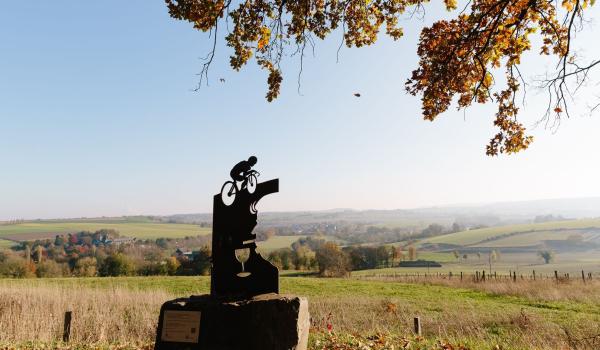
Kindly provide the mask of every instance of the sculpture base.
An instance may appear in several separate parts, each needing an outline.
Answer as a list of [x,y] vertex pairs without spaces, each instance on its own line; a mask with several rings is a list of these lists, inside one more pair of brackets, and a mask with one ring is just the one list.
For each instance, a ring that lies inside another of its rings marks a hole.
[[306,350],[310,325],[307,298],[292,296],[283,296],[274,293],[260,295],[248,300],[234,301],[224,301],[213,298],[209,295],[194,296],[172,300],[162,304],[157,331],[155,350],[201,349],[206,350]]

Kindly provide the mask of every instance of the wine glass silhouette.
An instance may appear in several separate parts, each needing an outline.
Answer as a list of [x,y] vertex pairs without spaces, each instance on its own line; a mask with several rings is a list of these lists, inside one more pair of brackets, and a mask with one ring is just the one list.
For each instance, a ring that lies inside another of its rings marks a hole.
[[239,249],[235,249],[235,255],[237,260],[241,263],[242,267],[242,271],[237,274],[237,276],[242,277],[246,277],[250,275],[252,273],[248,272],[245,272],[244,264],[249,258],[250,253],[250,249],[248,248],[243,248]]

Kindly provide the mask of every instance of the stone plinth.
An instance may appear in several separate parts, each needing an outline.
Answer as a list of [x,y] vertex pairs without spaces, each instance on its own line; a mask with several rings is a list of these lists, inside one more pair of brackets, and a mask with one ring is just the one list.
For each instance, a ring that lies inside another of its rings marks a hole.
[[206,295],[177,299],[167,302],[162,306],[157,331],[155,350],[199,349],[211,350],[307,350],[309,322],[308,302],[306,298],[291,296],[284,296],[272,293],[259,295],[251,299],[238,301],[221,301]]

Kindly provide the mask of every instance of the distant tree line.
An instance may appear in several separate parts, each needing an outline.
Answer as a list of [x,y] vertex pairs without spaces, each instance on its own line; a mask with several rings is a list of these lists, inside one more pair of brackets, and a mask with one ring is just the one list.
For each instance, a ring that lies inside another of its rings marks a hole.
[[398,266],[401,261],[415,261],[417,257],[417,250],[414,245],[404,246],[383,245],[365,246],[360,245],[343,247],[332,241],[327,241],[323,238],[309,236],[300,239],[293,243],[291,248],[286,248],[273,251],[268,255],[268,260],[280,269],[287,270],[316,271],[320,275],[326,277],[342,277],[355,270],[373,269]]
[[[0,276],[17,278],[24,277],[50,277],[73,276],[81,277],[94,276],[209,275],[211,264],[210,236],[202,236],[179,238],[166,238],[133,240],[122,237],[115,230],[99,230],[94,232],[83,231],[78,233],[57,236],[51,239],[22,242],[12,250],[2,252],[0,256]],[[399,244],[360,244],[341,247],[336,242],[322,236],[301,237],[288,248],[272,251],[267,254],[267,259],[281,270],[311,271],[325,277],[338,277],[347,275],[350,271],[391,267],[399,266],[402,261],[417,261],[417,248],[411,243]],[[276,234],[276,230],[266,229],[257,231],[257,240],[267,239]],[[441,225],[429,225],[420,235],[435,235],[442,231]]]
[[[59,235],[51,239],[22,242],[13,249],[0,252],[0,276],[16,278],[31,277],[51,277],[74,276],[80,277],[97,276],[167,275],[205,275],[210,273],[210,237],[199,236],[176,239],[164,238],[153,240],[138,240],[119,238],[118,232],[111,230],[99,230],[94,232],[83,231],[75,234]],[[199,247],[188,254],[176,254],[173,247],[179,245]]]
[[[432,237],[466,230],[467,226],[457,221],[450,226],[445,226],[437,223],[433,223],[424,228],[419,228],[410,226],[396,227],[360,223],[342,222],[326,223],[315,223],[299,224],[263,227],[257,227],[255,232],[259,238],[264,236],[264,240],[273,235],[286,236],[296,235],[320,237],[327,236],[332,237],[351,244],[357,244],[370,243],[383,244],[399,242],[411,242],[420,239]],[[479,225],[471,228],[480,228],[485,226]]]

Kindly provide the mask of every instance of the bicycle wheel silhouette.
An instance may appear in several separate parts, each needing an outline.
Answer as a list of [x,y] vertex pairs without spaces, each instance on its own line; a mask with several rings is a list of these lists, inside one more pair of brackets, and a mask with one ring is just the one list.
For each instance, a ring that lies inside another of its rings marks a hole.
[[237,192],[237,188],[234,182],[230,181],[228,181],[223,184],[221,191],[221,198],[224,205],[227,206],[231,205],[235,200],[235,197]]
[[247,183],[246,187],[249,193],[251,193],[251,194],[255,192],[257,185],[257,177],[254,175],[249,175],[247,178]]

